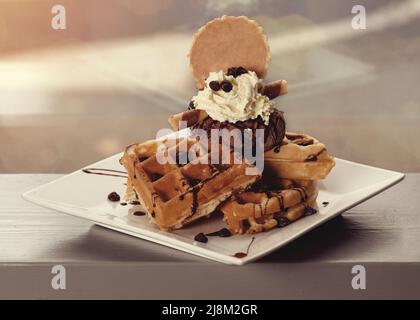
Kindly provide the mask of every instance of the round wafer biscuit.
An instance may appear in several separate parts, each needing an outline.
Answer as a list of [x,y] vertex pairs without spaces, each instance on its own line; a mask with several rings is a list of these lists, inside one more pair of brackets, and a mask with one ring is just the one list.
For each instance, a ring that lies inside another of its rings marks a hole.
[[258,25],[255,21],[243,16],[222,16],[211,21],[199,29],[193,38],[192,46],[189,53],[190,63],[194,79],[197,81],[197,87],[201,90],[204,86],[204,82],[209,73],[221,70],[226,70],[231,67],[237,67],[241,66],[249,70],[255,71],[259,78],[263,78],[266,74],[270,58],[269,47],[267,42],[267,38],[263,33],[262,27]]

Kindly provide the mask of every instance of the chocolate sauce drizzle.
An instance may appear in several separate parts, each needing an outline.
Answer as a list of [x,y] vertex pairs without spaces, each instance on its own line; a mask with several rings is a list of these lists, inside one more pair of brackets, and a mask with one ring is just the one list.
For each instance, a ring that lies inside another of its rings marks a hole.
[[[264,206],[260,203],[258,204],[254,204],[253,209],[253,216],[255,217],[257,205],[262,215],[266,215],[267,213],[267,209],[270,198],[275,198],[277,199],[280,210],[280,211],[284,211],[286,210],[284,206],[284,200],[283,196],[281,192],[277,193],[273,193],[272,191],[265,191],[265,195],[266,194],[268,199],[265,201]],[[302,192],[306,194],[304,190],[302,190],[299,192],[302,198]],[[236,198],[238,202],[238,200],[240,199]],[[248,220],[244,220],[244,222],[246,221]]]
[[318,212],[317,211],[317,210],[309,206],[305,206],[305,210],[304,215],[307,216],[312,215]]
[[301,202],[305,201],[307,198],[307,194],[304,188],[298,187],[297,188],[293,188],[293,190],[295,190],[299,192],[301,200]]
[[318,160],[318,156],[319,156],[324,152],[326,151],[326,148],[322,148],[324,149],[321,149],[318,153],[309,155],[305,160],[305,162],[309,162],[316,161]]
[[[280,210],[281,211],[285,211],[283,195],[282,196],[281,192],[279,193],[274,193],[270,191],[267,191],[265,192],[268,198],[276,198],[277,199]],[[266,202],[266,207],[268,204],[269,199]]]
[[156,192],[153,192],[152,195],[152,205],[154,209],[156,206],[156,198],[160,197],[158,196],[160,195]]
[[285,211],[284,200],[283,196],[280,194],[281,195],[277,195],[276,197],[279,203],[279,208],[280,206],[281,211]]
[[207,233],[206,236],[211,236],[226,237],[230,237],[232,235],[229,229],[225,228],[223,228],[219,230],[211,233]]
[[233,255],[234,257],[238,258],[242,258],[246,257],[249,253],[250,248],[253,243],[255,239],[255,237],[252,237],[252,238],[247,248],[246,252],[238,252]]
[[[127,178],[128,174],[127,172],[116,170],[109,169],[93,168],[85,168],[87,169],[83,169],[82,172],[89,174],[101,175],[108,176],[118,177]],[[107,173],[107,172],[111,172],[112,173]],[[115,173],[119,173],[120,174],[115,174]]]
[[302,135],[296,134],[285,134],[285,136],[288,140],[292,141],[297,139],[301,139],[306,138]]
[[198,193],[199,189],[197,188],[193,188],[192,190],[193,202],[192,200],[191,211],[191,215],[194,215],[196,213],[198,206]]
[[191,193],[192,193],[193,201],[191,207],[191,215],[193,215],[196,213],[198,206],[198,193],[203,185],[217,176],[221,172],[217,171],[216,171],[209,177],[192,186],[178,196],[181,201],[184,200],[186,194]]

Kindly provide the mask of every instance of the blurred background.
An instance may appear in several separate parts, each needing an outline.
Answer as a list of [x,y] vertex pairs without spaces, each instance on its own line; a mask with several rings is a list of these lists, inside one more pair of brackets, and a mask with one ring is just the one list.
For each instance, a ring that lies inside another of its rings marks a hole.
[[[66,173],[119,152],[127,145],[154,137],[157,130],[166,127],[168,115],[184,110],[196,90],[189,70],[187,55],[193,33],[208,20],[224,14],[249,16],[261,24],[269,38],[272,57],[267,80],[286,79],[289,83],[289,94],[276,100],[279,109],[284,110],[289,130],[309,133],[321,139],[335,156],[376,166],[407,172],[420,172],[420,148],[416,148],[416,140],[420,135],[420,0],[361,0],[355,1],[345,0],[200,0],[62,0],[58,2],[46,0],[0,0],[0,173]],[[367,29],[355,30],[351,26],[353,5],[364,5],[367,12]],[[52,8],[57,3],[66,8],[66,30],[53,30],[51,26]]]

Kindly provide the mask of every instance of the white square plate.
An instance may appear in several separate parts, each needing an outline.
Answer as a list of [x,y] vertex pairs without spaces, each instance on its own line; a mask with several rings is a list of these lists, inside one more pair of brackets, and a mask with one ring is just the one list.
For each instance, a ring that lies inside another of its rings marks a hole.
[[[256,234],[247,256],[242,258],[233,257],[236,252],[245,252],[253,237],[246,235],[236,235],[228,238],[210,237],[207,244],[194,242],[194,236],[200,232],[207,233],[213,232],[225,227],[221,217],[211,217],[195,223],[183,229],[171,233],[162,231],[150,224],[145,216],[137,217],[135,221],[128,218],[130,210],[137,210],[136,206],[129,205],[125,206],[107,200],[108,193],[115,191],[123,196],[125,188],[125,179],[117,177],[102,176],[84,173],[80,170],[49,183],[36,188],[23,194],[24,198],[42,206],[87,219],[95,223],[127,234],[210,259],[229,264],[242,265],[262,257],[279,248],[325,222],[388,188],[404,179],[404,174],[368,166],[336,158],[336,166],[326,180],[319,182],[318,213],[301,219],[283,228],[278,228],[264,233]],[[89,166],[89,167],[119,170],[125,170],[118,162],[122,154],[118,154]],[[327,207],[321,204],[328,201]]]

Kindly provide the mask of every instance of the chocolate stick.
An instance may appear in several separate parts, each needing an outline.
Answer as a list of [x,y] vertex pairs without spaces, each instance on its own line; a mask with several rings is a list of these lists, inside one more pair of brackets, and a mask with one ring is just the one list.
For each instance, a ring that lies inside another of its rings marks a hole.
[[279,96],[286,94],[288,91],[288,85],[286,80],[279,80],[268,83],[262,86],[259,90],[260,93],[267,96],[270,100],[277,98]]

